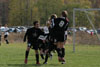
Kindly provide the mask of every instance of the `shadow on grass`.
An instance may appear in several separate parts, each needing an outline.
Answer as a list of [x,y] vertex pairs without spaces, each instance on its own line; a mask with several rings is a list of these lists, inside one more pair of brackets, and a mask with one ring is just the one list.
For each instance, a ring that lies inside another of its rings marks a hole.
[[32,67],[30,66],[34,67],[32,66],[37,67],[42,66],[42,64],[39,65],[35,64],[6,64],[10,67],[10,66],[14,67],[18,66],[19,67]]
[[[8,60],[11,61],[24,61],[24,59],[14,59],[12,60]],[[30,59],[27,61],[34,61],[36,59]]]
[[[7,64],[8,67],[12,66],[13,67],[17,67],[15,66],[22,67],[37,67],[41,66],[39,67],[44,66],[48,66],[55,67],[53,66],[58,67],[60,65],[58,64],[39,64],[41,65],[33,64]],[[1,65],[1,64],[0,63],[0,65]]]

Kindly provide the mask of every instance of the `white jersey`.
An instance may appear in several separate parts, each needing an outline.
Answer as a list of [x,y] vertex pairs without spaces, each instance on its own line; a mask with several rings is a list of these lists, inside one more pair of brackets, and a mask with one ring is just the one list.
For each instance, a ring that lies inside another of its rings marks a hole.
[[40,35],[38,39],[42,40],[46,40],[47,36],[41,35]]
[[6,32],[10,29],[7,27],[5,27],[5,31],[4,35],[9,35],[9,32]]
[[47,35],[45,35],[46,34],[49,34],[49,30],[47,26],[46,25],[43,29],[44,33],[45,34],[43,35],[40,35],[38,39],[42,40],[46,40],[47,39]]
[[5,31],[8,31],[10,29],[7,27],[5,27]]
[[5,32],[4,35],[9,35],[9,32]]
[[45,34],[49,34],[49,30],[47,26],[46,25],[43,29]]

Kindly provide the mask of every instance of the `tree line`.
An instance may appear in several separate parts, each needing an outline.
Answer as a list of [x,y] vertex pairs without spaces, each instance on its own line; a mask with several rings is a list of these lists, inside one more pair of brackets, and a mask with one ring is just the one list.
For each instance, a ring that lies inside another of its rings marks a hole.
[[[9,4],[8,8],[9,6],[8,21],[9,19],[8,24],[11,26],[25,25],[28,26],[32,25],[32,22],[36,20],[39,20],[41,24],[41,25],[45,25],[45,23],[49,18],[52,15],[50,14],[54,14],[54,13],[58,15],[60,18],[61,13],[63,10],[67,10],[68,12],[68,17],[70,21],[70,26],[72,26],[73,18],[73,8],[96,8],[94,7],[99,8],[100,6],[99,4],[100,2],[99,0],[9,0]],[[83,26],[90,27],[89,23],[84,12],[81,12],[77,11],[76,14],[76,25],[79,26]],[[96,11],[94,11],[89,13],[94,14],[92,15],[88,15],[92,18],[93,24],[97,26],[98,27],[100,27],[99,21],[100,21],[100,20],[97,20],[99,17],[97,17],[93,16],[93,15],[100,14],[100,12]]]

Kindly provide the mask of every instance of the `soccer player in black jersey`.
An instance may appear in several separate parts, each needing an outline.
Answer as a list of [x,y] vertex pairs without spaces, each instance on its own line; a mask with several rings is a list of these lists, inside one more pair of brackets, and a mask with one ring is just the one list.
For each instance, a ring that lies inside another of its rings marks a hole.
[[66,43],[64,43],[66,39],[65,38],[65,31],[67,30],[69,23],[68,19],[67,18],[67,14],[68,16],[67,11],[63,11],[62,13],[62,17],[55,19],[54,20],[52,28],[52,38],[53,36],[55,40],[57,45],[57,46],[58,60],[62,62],[63,65],[65,62],[64,55],[65,57],[65,51],[64,44]]
[[52,30],[53,23],[51,22],[55,21],[53,20],[57,18],[57,15],[56,14],[52,14],[49,21],[47,21],[47,27],[49,31],[48,36],[47,34],[46,45],[46,50],[45,51],[46,55],[45,60],[43,64],[47,64],[48,58],[50,56],[52,56],[51,53],[52,50],[56,48],[53,48],[57,45],[54,45],[54,38],[52,36],[52,32],[51,34]]
[[38,48],[39,50],[38,38],[42,33],[42,32],[39,28],[39,23],[39,22],[37,21],[33,22],[34,27],[28,29],[25,34],[24,39],[24,41],[25,43],[27,38],[27,45],[28,43],[25,55],[25,61],[24,61],[26,65],[27,63],[28,57],[30,49],[31,48],[33,48],[35,51],[36,60],[36,64],[40,64],[39,61],[39,55]]

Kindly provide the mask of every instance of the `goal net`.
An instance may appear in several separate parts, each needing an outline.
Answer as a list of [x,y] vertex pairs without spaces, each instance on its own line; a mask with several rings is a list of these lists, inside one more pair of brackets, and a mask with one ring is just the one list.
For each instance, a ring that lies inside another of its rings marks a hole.
[[99,17],[100,13],[100,8],[88,9],[84,9],[74,8],[73,11],[73,52],[75,52],[75,46],[76,44],[87,45],[100,45],[100,15]]

